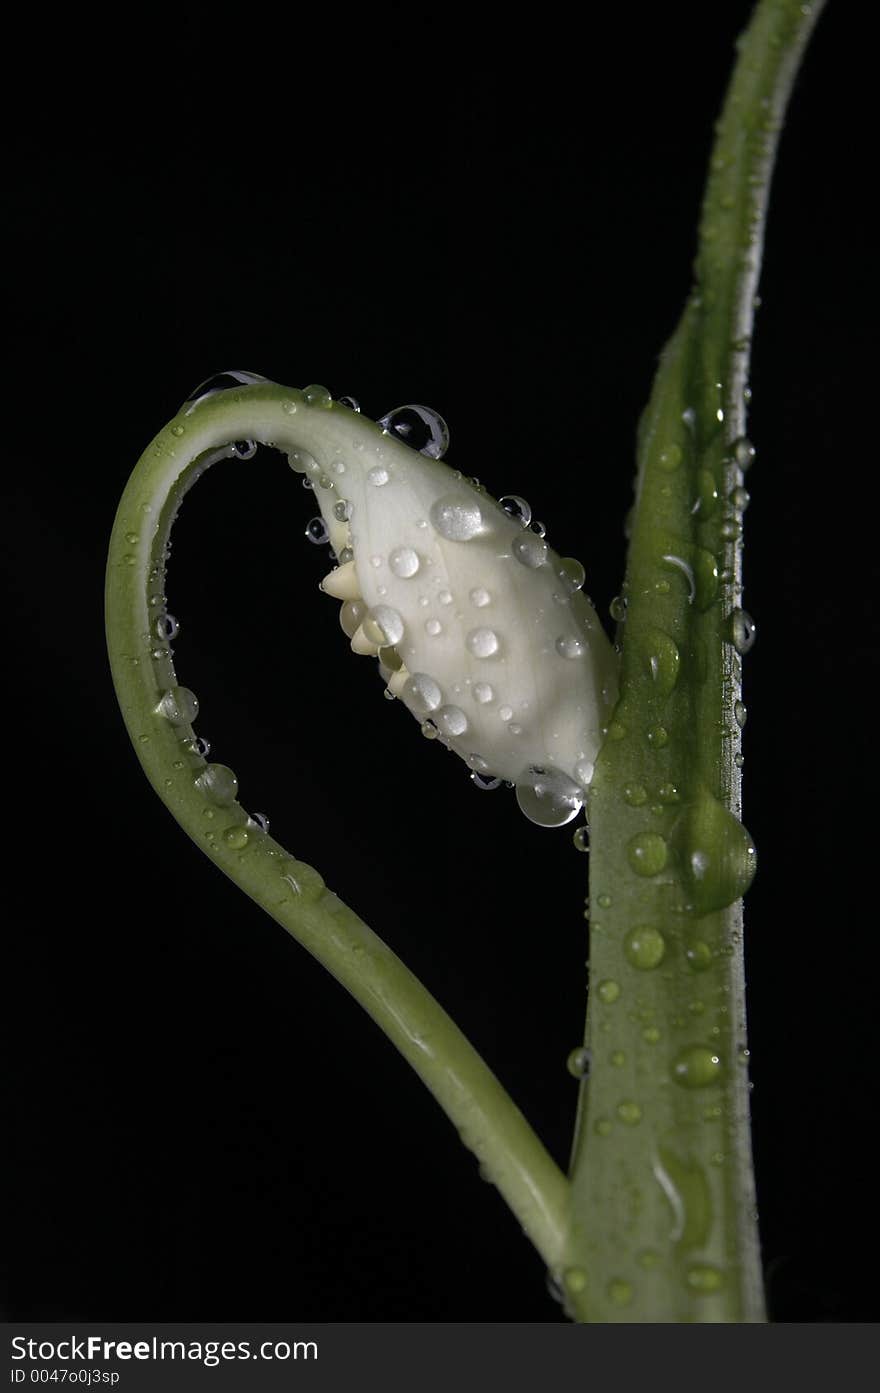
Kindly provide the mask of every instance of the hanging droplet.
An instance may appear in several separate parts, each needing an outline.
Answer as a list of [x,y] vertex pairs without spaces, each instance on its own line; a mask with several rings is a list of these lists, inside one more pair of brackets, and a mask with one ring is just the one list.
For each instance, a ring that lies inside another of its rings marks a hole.
[[573,1049],[569,1054],[566,1061],[567,1071],[575,1078],[581,1080],[587,1077],[590,1071],[591,1061],[591,1051],[582,1045]]
[[253,440],[241,440],[233,442],[232,448],[234,456],[241,460],[247,460],[253,458],[257,450],[257,443]]
[[291,449],[287,455],[289,465],[293,471],[304,475],[302,482],[304,488],[313,488],[313,479],[308,475],[318,473],[319,467],[315,458],[308,452],[302,449]]
[[500,507],[524,527],[528,526],[531,521],[532,513],[531,507],[525,499],[516,495],[507,495],[499,499]]
[[304,534],[311,543],[318,545],[324,545],[330,541],[329,530],[327,524],[322,516],[318,515],[310,520],[307,524],[304,530]]
[[355,412],[360,413],[361,409],[359,403],[354,397],[347,395],[343,395],[337,399],[337,403]]
[[546,535],[546,526],[540,521],[534,521],[534,520],[529,523],[529,529],[539,537],[543,539]]
[[[521,810],[528,819],[537,825],[547,827],[559,827],[571,821],[580,811],[584,803],[584,790],[561,771],[551,766],[532,765],[522,773],[515,783],[517,802]],[[499,713],[504,719],[504,708]]]
[[438,413],[429,408],[419,405],[405,405],[390,412],[378,421],[380,427],[420,453],[434,459],[442,458],[449,446],[449,432],[446,423]]
[[476,788],[485,791],[489,791],[494,790],[501,786],[503,780],[499,778],[485,775],[473,769],[469,776]]
[[576,558],[568,557],[560,561],[557,574],[565,590],[571,593],[581,589],[585,582],[585,573],[583,565]]
[[171,641],[177,637],[180,627],[176,618],[171,613],[166,613],[155,620],[155,629],[159,638],[167,641]]
[[262,813],[256,812],[250,815],[250,822],[255,824],[259,832],[264,834],[268,834],[270,823],[268,816]]
[[587,827],[578,827],[573,834],[573,842],[577,850],[584,853],[589,852],[589,833]]
[[742,609],[737,608],[732,611],[728,621],[728,630],[729,640],[739,655],[744,655],[749,652],[754,643],[756,635],[756,626],[750,615]]
[[756,454],[755,446],[745,436],[737,438],[730,447],[733,458],[738,467],[744,472],[748,470],[753,462]]
[[333,514],[336,520],[340,522],[345,522],[349,521],[352,514],[352,505],[348,500],[340,499],[333,507]]
[[609,613],[612,619],[616,622],[624,622],[626,618],[626,600],[622,595],[614,596],[609,605]]

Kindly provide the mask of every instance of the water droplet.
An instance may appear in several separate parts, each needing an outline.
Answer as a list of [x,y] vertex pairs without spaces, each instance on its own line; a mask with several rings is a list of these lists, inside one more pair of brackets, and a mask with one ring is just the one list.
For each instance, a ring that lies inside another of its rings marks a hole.
[[431,618],[426,621],[424,627],[429,636],[436,637],[442,632],[443,625],[435,618]]
[[436,411],[421,405],[407,405],[396,409],[379,419],[378,424],[386,431],[420,453],[434,459],[442,458],[449,446],[449,431],[445,421]]
[[678,444],[672,443],[665,448],[658,456],[658,462],[661,468],[667,472],[671,472],[675,470],[680,466],[683,457],[681,448]]
[[651,1025],[645,1027],[642,1031],[642,1037],[648,1044],[655,1044],[661,1039],[661,1031],[655,1026]]
[[235,802],[238,789],[237,777],[230,768],[219,764],[209,764],[195,780],[196,787],[208,797],[210,801],[219,806],[230,806]]
[[707,1087],[719,1082],[723,1074],[723,1068],[720,1057],[714,1047],[698,1044],[692,1044],[681,1049],[674,1059],[671,1070],[673,1079],[682,1087],[689,1089],[697,1089]]
[[626,1062],[626,1056],[624,1051],[620,1050],[614,1050],[609,1057],[609,1061],[613,1068],[622,1068]]
[[[551,766],[537,766],[533,765],[521,774],[515,783],[517,804],[528,819],[537,825],[545,827],[559,827],[571,821],[583,807],[584,795],[582,788],[558,769]],[[499,714],[502,719],[511,719],[503,714],[508,708],[501,708]]]
[[279,870],[281,880],[294,894],[306,901],[315,901],[325,889],[324,881],[317,869],[307,863],[291,858],[280,861]]
[[328,409],[332,406],[332,398],[328,389],[320,384],[311,384],[303,390],[303,396],[307,404],[310,406]]
[[680,654],[677,646],[670,636],[657,629],[651,629],[645,635],[645,661],[656,691],[662,696],[669,696],[677,683],[680,666]]
[[618,595],[613,597],[609,605],[609,614],[614,621],[619,623],[625,621],[626,617],[626,601],[623,596]]
[[569,635],[563,635],[556,638],[555,643],[556,650],[563,658],[575,660],[584,656],[587,650],[585,642],[580,638]]
[[489,592],[482,588],[478,587],[471,590],[469,594],[469,598],[471,603],[474,607],[481,608],[489,605],[491,598]]
[[742,487],[735,487],[731,492],[729,496],[729,501],[734,508],[740,512],[744,512],[748,506],[750,499],[750,495],[746,489]]
[[427,720],[422,723],[420,729],[422,734],[426,739],[433,740],[438,737],[439,731],[432,721]]
[[661,725],[656,725],[648,729],[647,736],[648,742],[655,748],[659,749],[665,747],[668,742],[668,733],[665,727]]
[[316,516],[309,521],[304,530],[304,534],[309,541],[317,545],[321,545],[326,544],[329,540],[329,531],[326,522],[322,516]]
[[254,457],[257,451],[257,443],[253,440],[240,440],[233,443],[232,447],[234,456],[240,460],[248,460]]
[[135,545],[138,541],[138,534],[135,532],[127,532],[125,535],[125,540],[131,545]]
[[641,1121],[642,1115],[642,1110],[640,1106],[636,1101],[627,1099],[622,1101],[617,1105],[616,1112],[619,1119],[628,1126],[635,1126]]
[[349,521],[352,514],[352,505],[348,500],[342,499],[333,506],[333,514],[336,520],[342,522]]
[[366,612],[366,605],[361,601],[347,601],[342,604],[339,617],[341,626],[347,637],[351,639],[361,625]]
[[443,589],[437,592],[437,598],[439,603],[445,606],[450,605],[453,601],[452,593],[447,589]]
[[180,438],[185,432],[185,427],[180,424],[176,424],[171,427],[171,432],[175,437]]
[[677,804],[680,800],[680,796],[679,791],[675,785],[671,783],[663,783],[658,790],[658,797],[661,803],[668,804]]
[[420,568],[420,563],[418,555],[414,549],[405,545],[394,549],[389,555],[389,567],[393,574],[401,578],[410,578],[416,575]]
[[716,558],[704,548],[695,548],[693,566],[694,588],[694,597],[697,609],[703,612],[709,609],[718,597],[719,589],[719,572]]
[[499,643],[497,635],[491,628],[477,628],[469,632],[466,637],[466,646],[473,655],[482,659],[490,658],[498,653]]
[[378,605],[371,608],[364,623],[364,632],[368,639],[381,647],[398,644],[404,636],[404,625],[400,614],[394,609],[386,605]]
[[387,484],[389,479],[389,470],[383,465],[375,465],[367,473],[366,478],[368,483],[375,487],[381,487]]
[[546,535],[546,528],[542,521],[533,521],[529,523],[529,529],[539,537],[543,539]]
[[579,784],[586,788],[591,784],[593,778],[595,767],[594,762],[586,759],[581,759],[576,762],[573,770],[575,777]]
[[626,727],[618,720],[612,720],[607,727],[607,738],[612,741],[619,742],[625,739],[627,732]]
[[620,998],[621,990],[619,983],[613,979],[606,979],[598,983],[597,992],[600,1000],[607,1005],[613,1004]]
[[730,448],[733,458],[738,467],[744,472],[751,466],[756,454],[755,447],[745,436],[735,439]]
[[607,1283],[606,1294],[610,1303],[617,1306],[625,1306],[631,1303],[633,1295],[632,1283],[616,1277]]
[[708,793],[704,793],[684,811],[676,826],[675,834],[684,866],[685,877],[694,911],[700,915],[724,908],[745,894],[754,877],[756,866],[755,848],[748,831],[734,815]]
[[570,1294],[575,1295],[582,1293],[585,1289],[587,1285],[587,1277],[585,1271],[578,1267],[573,1267],[566,1270],[563,1274],[563,1282],[566,1289]]
[[578,827],[573,834],[573,842],[577,850],[585,853],[589,851],[589,833],[587,827]]
[[288,452],[287,456],[290,467],[294,472],[305,475],[302,481],[304,488],[311,488],[313,484],[310,475],[319,472],[319,467],[314,457],[306,451],[301,449],[293,449]]
[[229,847],[235,850],[240,850],[245,848],[248,842],[249,836],[245,827],[241,825],[235,825],[225,830],[223,834],[223,839]]
[[354,397],[348,395],[344,395],[337,399],[337,404],[345,407],[354,412],[360,413],[361,408],[358,402]]
[[744,729],[747,719],[747,709],[745,705],[741,700],[737,700],[734,705],[734,714],[736,722],[740,729]]
[[416,673],[407,679],[403,689],[403,694],[406,700],[418,713],[423,714],[434,711],[442,704],[442,692],[438,683],[431,677],[424,673]]
[[582,1045],[573,1049],[569,1054],[566,1061],[567,1070],[574,1078],[583,1079],[589,1074],[591,1061],[591,1051]]
[[472,770],[470,777],[476,787],[482,791],[492,791],[500,787],[503,782],[501,778],[486,775],[476,770]]
[[613,1125],[610,1119],[602,1117],[597,1119],[594,1125],[594,1130],[597,1135],[603,1136],[607,1136],[611,1134]]
[[191,723],[196,717],[199,707],[198,699],[192,691],[184,687],[178,686],[170,689],[164,693],[157,709],[159,714],[165,717],[171,725],[178,726]]
[[628,783],[624,785],[623,792],[624,799],[628,805],[635,807],[641,806],[648,800],[648,794],[647,790],[643,785],[636,783]]
[[657,928],[650,926],[635,926],[626,936],[624,943],[624,952],[629,962],[634,968],[645,971],[658,967],[665,957],[666,943],[662,934]]
[[477,501],[464,495],[446,495],[435,501],[430,510],[430,518],[437,531],[449,541],[464,542],[472,539],[482,530],[483,524],[482,514]]
[[636,1259],[639,1265],[646,1270],[652,1270],[656,1268],[660,1260],[659,1254],[655,1250],[649,1249],[645,1249],[638,1253]]
[[659,873],[666,867],[668,856],[668,847],[665,838],[658,833],[649,831],[640,833],[631,839],[627,846],[627,858],[632,869],[641,876],[650,877]]
[[692,511],[699,516],[700,520],[706,520],[714,513],[718,502],[718,491],[715,479],[711,471],[704,469],[699,469],[696,476],[697,496]]
[[712,966],[712,951],[708,944],[701,940],[693,940],[686,945],[685,952],[685,958],[692,971],[703,972]]
[[543,538],[527,531],[524,535],[515,537],[511,544],[511,551],[516,560],[528,568],[536,569],[547,563],[548,549],[547,544]]
[[166,613],[158,618],[155,622],[155,630],[159,638],[167,641],[171,641],[177,637],[180,627],[176,618],[171,613]]
[[506,495],[499,499],[500,506],[514,519],[524,527],[528,526],[532,517],[532,510],[527,501],[518,495]]
[[729,640],[739,655],[744,655],[749,652],[754,643],[756,634],[756,626],[750,615],[742,609],[734,609],[729,616],[728,625],[728,634]]
[[439,728],[447,735],[451,737],[457,737],[465,733],[468,727],[467,717],[462,709],[454,705],[445,705],[437,710],[434,718]]
[[189,408],[187,414],[201,401],[222,391],[237,387],[263,383],[269,381],[266,377],[242,370],[229,370],[214,374],[198,385],[186,398],[182,405]]
[[260,812],[256,812],[250,815],[249,824],[254,824],[260,834],[268,834],[270,823],[268,816]]
[[724,1284],[723,1273],[718,1269],[708,1264],[698,1264],[690,1267],[686,1274],[685,1281],[688,1288],[695,1293],[709,1294],[718,1291]]
[[504,705],[499,708],[498,714],[500,719],[505,722],[509,722],[513,717],[513,708],[508,705]]
[[494,690],[490,684],[481,682],[476,684],[473,689],[473,694],[476,701],[481,704],[488,704],[494,700]]
[[581,589],[585,581],[585,573],[583,565],[576,558],[568,557],[560,559],[557,570],[557,575],[564,589],[570,593]]

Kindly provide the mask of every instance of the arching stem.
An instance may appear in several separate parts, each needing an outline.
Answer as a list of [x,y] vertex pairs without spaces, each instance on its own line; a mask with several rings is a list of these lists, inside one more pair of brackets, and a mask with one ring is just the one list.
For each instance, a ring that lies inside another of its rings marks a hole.
[[184,494],[209,464],[237,453],[231,442],[252,441],[323,457],[338,443],[379,428],[319,393],[303,393],[270,383],[222,392],[181,413],[155,437],[142,456],[121,499],[111,538],[106,587],[106,628],[114,684],[131,739],[151,784],[182,827],[215,864],[327,968],[378,1024],[432,1092],[549,1267],[558,1267],[567,1213],[567,1182],[506,1092],[459,1029],[404,964],[324,883],[319,873],[276,843],[240,805],[233,771],[205,762],[193,726],[198,703],[176,678],[170,643],[172,635],[165,600],[165,560],[171,527]]

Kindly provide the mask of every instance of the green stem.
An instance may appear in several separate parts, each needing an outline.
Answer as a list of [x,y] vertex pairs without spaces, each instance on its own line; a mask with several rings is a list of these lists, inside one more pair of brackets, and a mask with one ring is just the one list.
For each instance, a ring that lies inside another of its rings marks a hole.
[[325,884],[315,868],[295,858],[263,831],[238,802],[235,776],[221,765],[209,765],[199,752],[192,724],[197,706],[194,695],[179,686],[173,664],[164,591],[166,553],[171,527],[185,492],[210,463],[235,453],[229,442],[247,440],[273,444],[286,451],[331,452],[336,441],[350,443],[352,433],[379,429],[330,402],[329,398],[266,384],[221,393],[171,421],[143,453],[121,500],[111,537],[106,590],[106,627],[114,684],[129,733],[150,782],[182,827],[215,864],[298,941],[354,996],[422,1078],[479,1160],[484,1176],[495,1184],[548,1266],[558,1267],[566,1218],[568,1184],[506,1092],[462,1033],[402,962]]
[[764,1318],[748,1120],[741,898],[754,873],[754,850],[740,820],[741,655],[750,641],[749,621],[740,608],[743,472],[753,452],[745,439],[745,386],[767,195],[777,136],[796,70],[821,5],[761,0],[744,36],[717,133],[703,209],[694,291],[663,357],[640,434],[636,507],[628,563],[620,697],[591,787],[591,986],[586,1035],[592,1069],[582,1088],[572,1167],[572,1217],[563,1276],[570,1312],[582,1321],[756,1321]]

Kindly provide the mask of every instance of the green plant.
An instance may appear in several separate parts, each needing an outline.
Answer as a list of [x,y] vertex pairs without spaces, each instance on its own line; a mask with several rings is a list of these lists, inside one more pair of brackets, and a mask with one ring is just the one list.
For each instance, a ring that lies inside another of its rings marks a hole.
[[[329,968],[371,1014],[433,1091],[559,1281],[571,1315],[588,1320],[756,1320],[763,1315],[748,1139],[740,901],[754,871],[754,850],[739,820],[740,659],[751,641],[750,621],[739,605],[743,473],[752,452],[745,433],[745,387],[765,202],[778,129],[797,61],[821,6],[762,0],[745,37],[719,128],[704,205],[694,291],[665,354],[639,436],[638,485],[626,580],[619,605],[621,656],[619,701],[606,720],[598,683],[590,698],[608,731],[589,784],[591,980],[585,1045],[570,1065],[584,1076],[571,1178],[567,1182],[479,1056],[416,979],[307,864],[288,854],[240,806],[233,772],[207,762],[193,728],[198,703],[177,681],[170,646],[175,630],[164,604],[165,560],[170,531],[182,497],[207,466],[225,455],[248,456],[256,441],[284,448],[317,483],[336,457],[353,469],[355,449],[377,443],[406,469],[409,451],[316,388],[301,393],[269,383],[246,381],[182,409],[146,450],[121,501],[109,552],[107,625],[115,685],[130,733],[149,779],[181,824],[222,869]],[[359,630],[361,649],[378,648],[393,691],[395,634]],[[364,594],[366,556],[352,558]],[[329,583],[345,599],[346,576]]]

